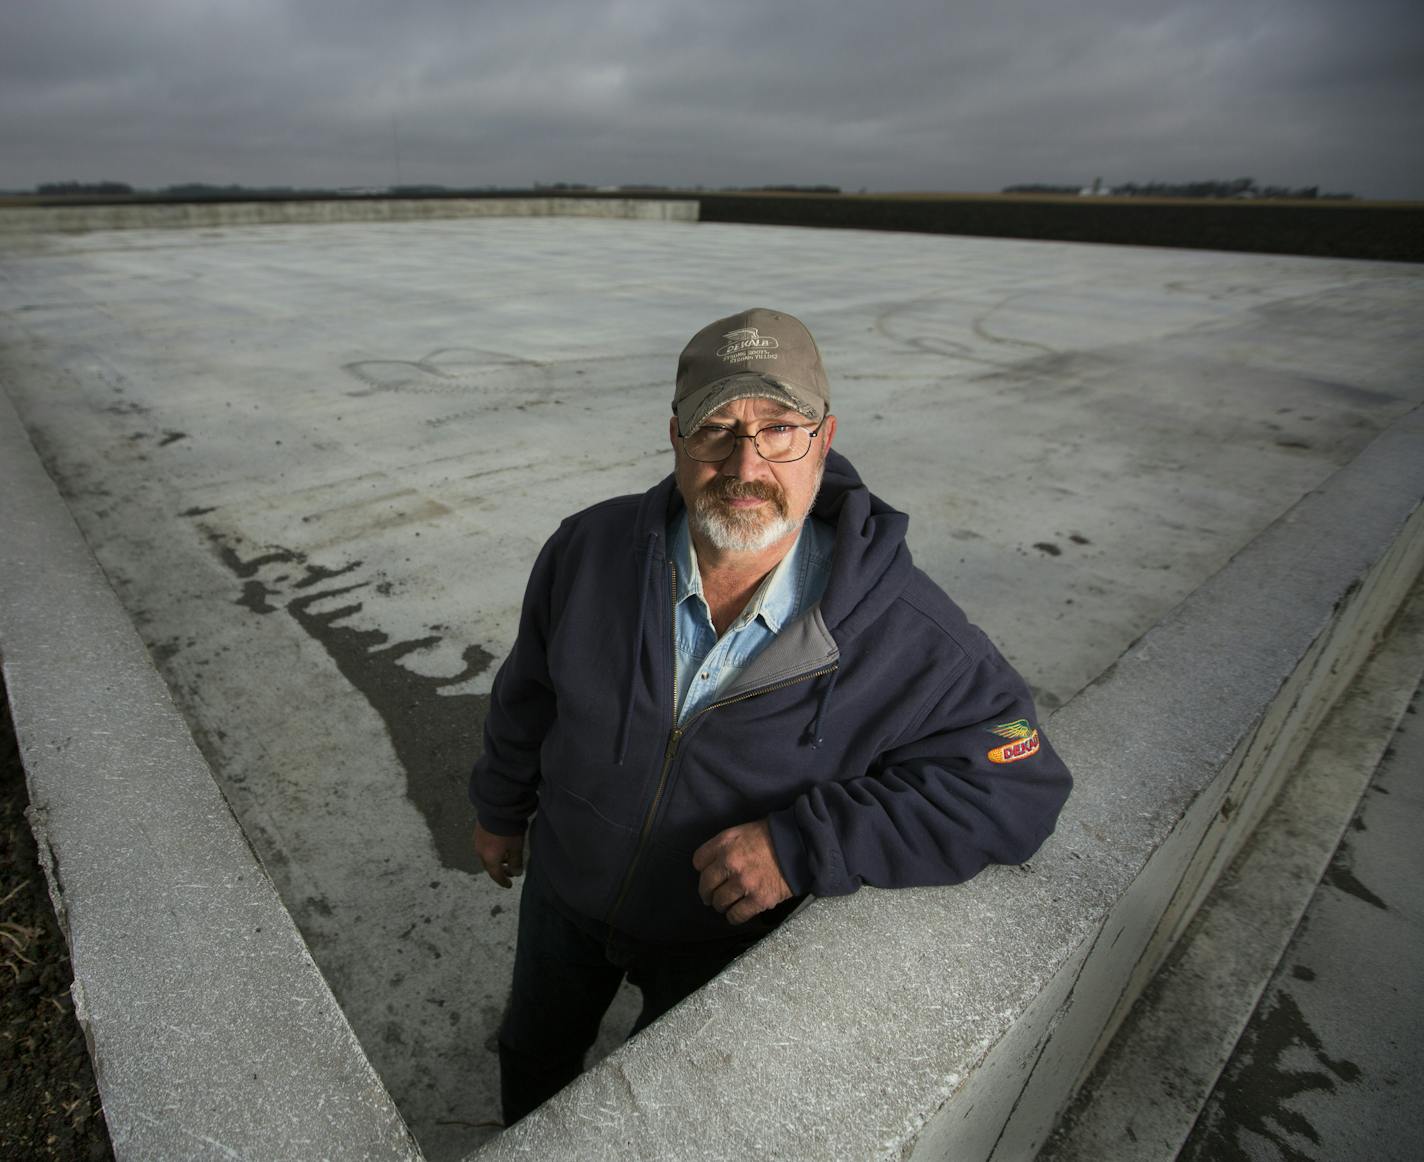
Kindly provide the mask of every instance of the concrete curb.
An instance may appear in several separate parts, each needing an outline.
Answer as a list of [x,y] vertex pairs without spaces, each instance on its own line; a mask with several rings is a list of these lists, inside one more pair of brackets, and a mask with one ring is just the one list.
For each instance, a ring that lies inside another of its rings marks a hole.
[[479,217],[575,217],[697,222],[699,209],[697,201],[659,201],[619,198],[551,198],[463,199],[456,198],[164,203],[0,208],[0,234],[17,234],[139,228],[203,228],[273,224],[398,221]]
[[708,986],[472,1158],[717,1159],[728,1157],[1021,1159],[1034,1157],[1076,1087],[1251,829],[1424,567],[1424,409],[1416,409],[1275,523],[1126,653],[1114,667],[1055,715],[1049,729],[1079,782],[1057,834],[1029,867],[992,869],[966,886],[935,891],[873,892],[813,904]]
[[143,646],[35,454],[6,396],[0,395],[0,656],[32,805],[30,812],[54,904],[72,951],[75,1007],[89,1044],[117,1158],[289,1158],[412,1159],[419,1152],[212,778]]

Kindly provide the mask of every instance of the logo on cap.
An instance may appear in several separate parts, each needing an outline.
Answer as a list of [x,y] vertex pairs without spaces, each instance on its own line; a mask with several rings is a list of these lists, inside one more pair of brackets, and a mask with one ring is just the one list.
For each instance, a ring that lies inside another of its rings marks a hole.
[[741,328],[723,334],[723,338],[730,341],[716,351],[717,356],[729,361],[743,361],[766,358],[776,359],[777,355],[770,353],[780,346],[775,337],[761,337],[757,328]]

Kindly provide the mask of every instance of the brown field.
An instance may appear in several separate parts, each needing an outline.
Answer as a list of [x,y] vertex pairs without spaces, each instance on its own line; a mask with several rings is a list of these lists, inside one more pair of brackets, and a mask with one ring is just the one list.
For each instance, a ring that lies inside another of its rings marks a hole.
[[872,229],[1034,239],[1417,262],[1424,262],[1424,203],[1277,199],[1230,200],[1136,197],[1083,197],[1052,195],[907,193],[851,195],[771,193],[700,194],[702,221]]

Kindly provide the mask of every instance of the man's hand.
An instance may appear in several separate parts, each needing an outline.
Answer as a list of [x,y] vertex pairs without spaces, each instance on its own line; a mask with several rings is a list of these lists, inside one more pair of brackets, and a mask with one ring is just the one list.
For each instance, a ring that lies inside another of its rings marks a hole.
[[511,877],[522,875],[523,869],[524,835],[504,836],[493,834],[476,823],[473,835],[473,844],[476,855],[491,878],[500,886],[506,889],[512,886]]
[[702,901],[724,914],[731,924],[740,924],[789,898],[792,894],[777,862],[768,822],[764,819],[724,830],[698,848],[693,856],[693,866],[700,873],[699,892]]

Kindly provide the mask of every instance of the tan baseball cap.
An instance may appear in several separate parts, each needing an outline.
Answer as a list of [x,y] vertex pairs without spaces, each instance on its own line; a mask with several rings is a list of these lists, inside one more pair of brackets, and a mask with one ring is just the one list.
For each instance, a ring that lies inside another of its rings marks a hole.
[[681,436],[692,435],[711,413],[730,402],[745,398],[769,398],[783,404],[813,420],[821,420],[829,411],[829,388],[819,351],[808,329],[792,315],[764,308],[753,308],[708,324],[695,335],[680,354],[673,405]]

